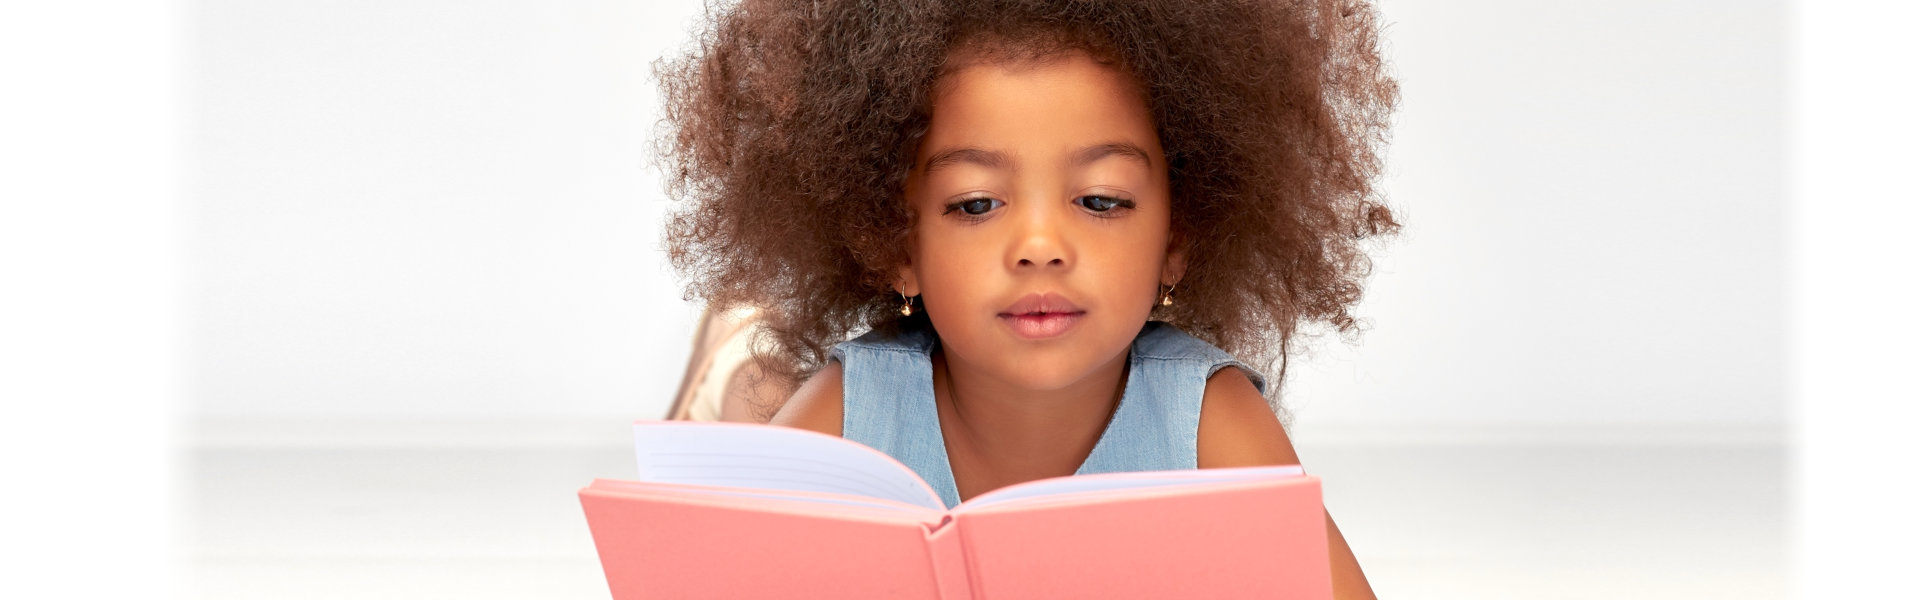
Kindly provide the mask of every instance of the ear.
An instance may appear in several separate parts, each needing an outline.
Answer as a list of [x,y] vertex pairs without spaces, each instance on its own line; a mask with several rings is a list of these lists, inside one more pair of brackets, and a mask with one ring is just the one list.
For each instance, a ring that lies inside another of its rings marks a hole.
[[907,297],[918,296],[921,292],[913,261],[915,243],[914,234],[910,232],[906,243],[907,249],[906,258],[896,269],[896,275],[894,279],[894,287],[895,291]]
[[917,229],[917,215],[910,210],[908,230],[902,241],[905,251],[905,258],[896,269],[896,275],[894,279],[894,288],[896,292],[908,297],[919,296],[921,292],[916,272],[914,268],[914,257],[917,253],[918,234]]
[[1165,260],[1161,269],[1160,282],[1162,286],[1172,286],[1184,277],[1187,265],[1187,246],[1183,235],[1176,232],[1170,237]]
[[902,295],[909,297],[920,295],[920,291],[917,276],[911,264],[904,264],[899,267],[895,282],[895,290]]

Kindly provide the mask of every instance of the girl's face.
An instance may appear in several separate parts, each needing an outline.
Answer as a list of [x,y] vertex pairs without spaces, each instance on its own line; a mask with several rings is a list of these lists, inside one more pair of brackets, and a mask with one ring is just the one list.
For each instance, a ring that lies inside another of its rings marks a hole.
[[909,264],[901,269],[900,292],[920,296],[951,363],[962,362],[1025,390],[1059,390],[1117,363],[1159,299],[1160,287],[1177,281],[1184,267],[1184,254],[1169,251],[1170,195],[1166,163],[1142,90],[1122,72],[1077,53],[1042,63],[1012,67],[980,62],[947,75],[936,88],[930,126],[906,182],[906,198],[917,217],[909,238]]

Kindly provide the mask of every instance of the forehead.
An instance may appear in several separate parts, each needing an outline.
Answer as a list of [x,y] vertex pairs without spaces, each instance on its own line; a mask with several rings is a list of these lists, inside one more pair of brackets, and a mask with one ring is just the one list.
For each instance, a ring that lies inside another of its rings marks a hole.
[[1141,87],[1124,72],[1113,66],[1102,64],[1083,53],[1072,53],[1042,61],[978,62],[957,68],[943,76],[935,87],[931,120],[918,157],[923,160],[929,152],[941,147],[970,146],[1008,153],[1020,161],[1063,157],[1092,143],[1125,142],[1147,149],[1156,165],[1164,165],[1155,127]]

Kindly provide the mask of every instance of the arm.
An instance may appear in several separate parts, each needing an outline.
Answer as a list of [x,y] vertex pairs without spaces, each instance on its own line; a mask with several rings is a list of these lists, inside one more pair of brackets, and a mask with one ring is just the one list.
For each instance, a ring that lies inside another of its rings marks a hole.
[[768,424],[805,429],[839,437],[843,437],[843,401],[842,368],[840,362],[831,362],[805,381],[771,419]]
[[764,422],[777,412],[796,390],[796,385],[790,381],[762,370],[759,366],[749,359],[735,368],[723,391],[719,420],[739,422]]
[[[1209,379],[1203,399],[1198,435],[1198,468],[1301,464],[1286,432],[1259,392],[1239,369],[1227,368],[1217,372]],[[1329,514],[1326,523],[1334,597],[1338,600],[1374,600],[1375,596],[1352,552]]]

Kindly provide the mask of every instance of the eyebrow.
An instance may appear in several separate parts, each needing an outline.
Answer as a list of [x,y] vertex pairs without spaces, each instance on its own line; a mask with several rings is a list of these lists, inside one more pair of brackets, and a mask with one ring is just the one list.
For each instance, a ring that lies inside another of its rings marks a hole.
[[[994,169],[1006,169],[1011,162],[1007,155],[1001,152],[972,147],[960,147],[941,150],[930,156],[922,173],[928,173],[947,166],[962,163],[968,163]],[[1076,152],[1069,158],[1069,165],[1083,166],[1110,156],[1119,156],[1138,160],[1142,165],[1151,167],[1152,163],[1148,153],[1137,145],[1125,142],[1109,142],[1086,147]]]
[[994,169],[1005,169],[1010,162],[1004,153],[969,147],[947,149],[937,152],[930,157],[922,173],[929,173],[935,170],[957,163],[970,163]]
[[1136,159],[1144,166],[1151,167],[1152,163],[1147,152],[1143,149],[1136,145],[1124,142],[1110,142],[1083,149],[1073,155],[1070,163],[1076,166],[1082,166],[1109,156],[1119,156]]

